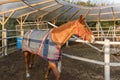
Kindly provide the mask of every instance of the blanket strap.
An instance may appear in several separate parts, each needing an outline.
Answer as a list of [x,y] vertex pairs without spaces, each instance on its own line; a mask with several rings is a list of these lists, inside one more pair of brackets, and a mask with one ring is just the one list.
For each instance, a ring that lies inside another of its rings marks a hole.
[[32,35],[33,30],[30,30],[29,34],[27,35],[27,39],[26,44],[27,42],[27,48],[29,44],[29,40],[31,33]]
[[44,42],[49,34],[52,30],[50,30],[50,32],[49,30],[43,38],[39,48],[38,49],[37,54],[40,55],[40,52],[43,46]]

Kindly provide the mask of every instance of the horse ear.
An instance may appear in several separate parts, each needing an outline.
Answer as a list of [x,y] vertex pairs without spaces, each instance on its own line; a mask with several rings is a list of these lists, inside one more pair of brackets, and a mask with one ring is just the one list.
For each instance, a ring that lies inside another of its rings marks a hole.
[[82,14],[81,16],[80,14],[79,21],[80,22],[85,19]]
[[79,20],[82,20],[83,15],[80,15]]

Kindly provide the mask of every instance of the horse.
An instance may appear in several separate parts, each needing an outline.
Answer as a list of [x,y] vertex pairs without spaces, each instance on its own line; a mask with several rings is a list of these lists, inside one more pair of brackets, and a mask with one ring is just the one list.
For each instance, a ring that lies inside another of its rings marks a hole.
[[[78,37],[91,43],[93,43],[95,38],[94,37],[93,33],[92,32],[89,28],[85,21],[84,20],[83,16],[82,15],[76,20],[70,21],[56,28],[51,29],[46,31],[47,30],[31,30],[25,33],[25,34],[22,41],[22,48],[24,56],[24,58],[26,69],[26,77],[30,77],[30,75],[29,68],[33,65],[34,59],[34,55],[36,54],[43,58],[43,59],[47,60],[48,64],[48,68],[45,75],[45,79],[49,79],[48,78],[50,71],[54,71],[53,72],[55,76],[56,80],[60,80],[60,73],[57,67],[57,64],[56,63],[61,60],[62,53],[61,48],[73,35],[78,35]],[[42,37],[41,39],[39,38]],[[50,48],[49,46],[50,43]],[[48,48],[45,48],[46,47]]]

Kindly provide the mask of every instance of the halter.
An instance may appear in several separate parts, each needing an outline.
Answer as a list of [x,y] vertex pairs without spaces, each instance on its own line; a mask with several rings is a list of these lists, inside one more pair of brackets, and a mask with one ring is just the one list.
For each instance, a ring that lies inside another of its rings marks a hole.
[[77,33],[78,31],[78,35],[80,38],[80,32],[83,32],[84,36],[83,34],[83,40],[86,40],[87,33],[90,34],[92,34],[91,30],[90,32],[85,30],[83,30],[80,28],[79,27],[79,26],[83,26],[83,25],[78,23],[78,21],[76,21],[75,23],[75,27],[76,25],[78,29]]

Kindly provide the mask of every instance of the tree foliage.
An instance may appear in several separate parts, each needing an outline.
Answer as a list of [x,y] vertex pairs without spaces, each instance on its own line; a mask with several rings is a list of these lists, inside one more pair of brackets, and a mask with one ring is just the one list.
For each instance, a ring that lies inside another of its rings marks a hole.
[[[79,0],[76,2],[75,3],[76,0],[63,0],[71,3],[73,3],[79,5],[92,7],[101,6],[109,5],[109,4],[104,2],[100,3],[96,3],[91,0],[85,1],[87,2],[80,0]],[[72,1],[73,1],[74,2],[72,2]],[[97,1],[96,0],[96,2],[97,2]]]

